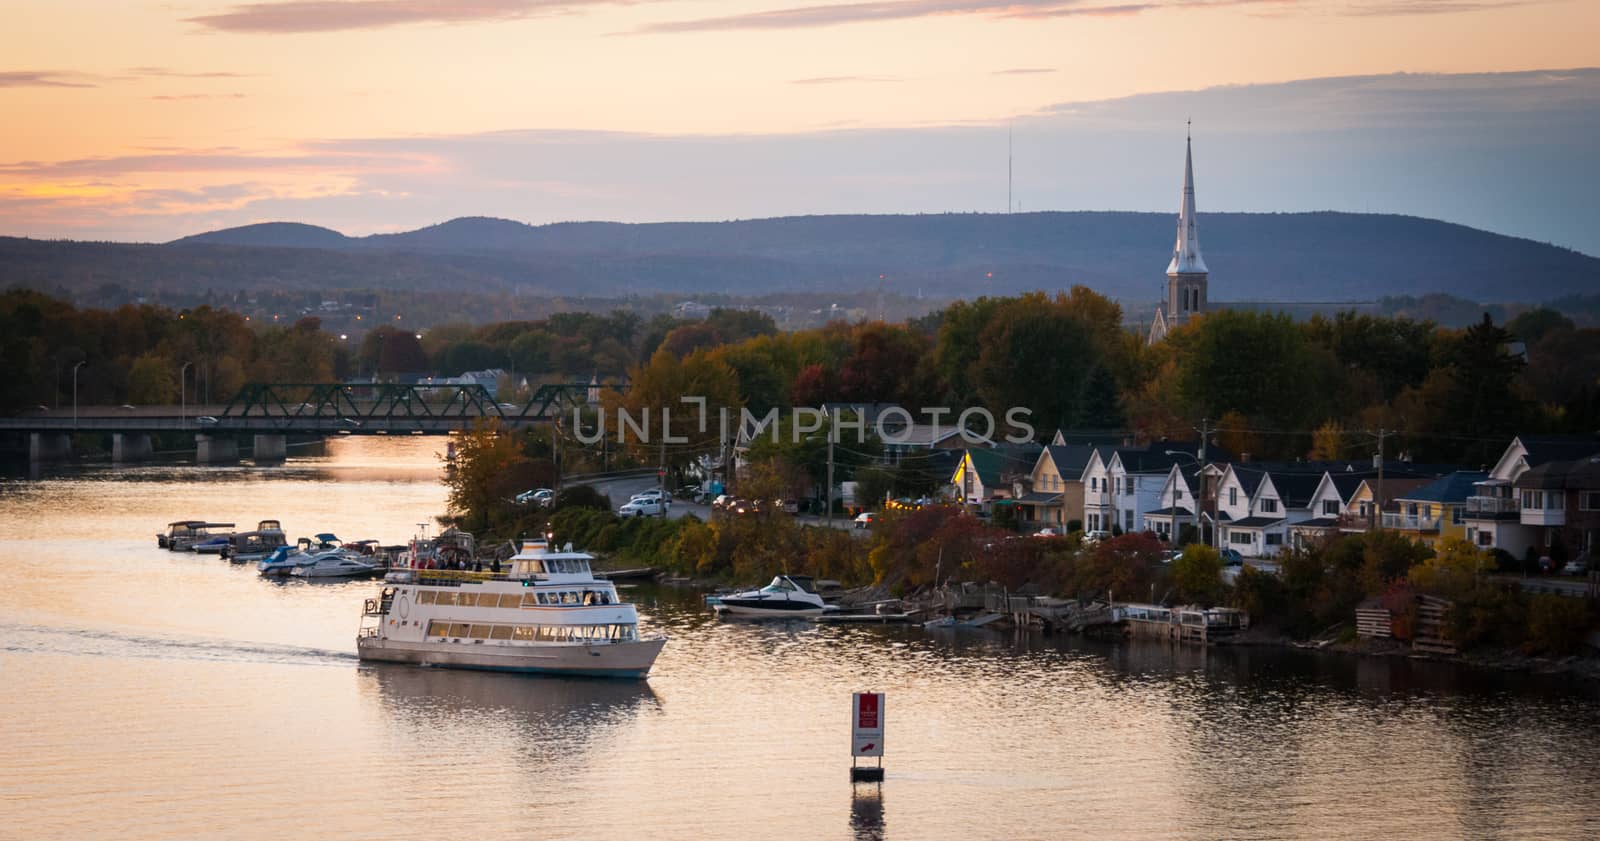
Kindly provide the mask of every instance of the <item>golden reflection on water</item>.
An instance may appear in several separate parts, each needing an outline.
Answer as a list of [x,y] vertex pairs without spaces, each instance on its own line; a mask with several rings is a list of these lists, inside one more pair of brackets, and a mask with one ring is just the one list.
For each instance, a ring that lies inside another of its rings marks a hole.
[[[274,516],[296,535],[322,531],[399,543],[443,508],[433,439],[339,439],[324,456],[267,469],[164,466],[77,469],[44,481],[0,481],[0,538],[8,584],[0,590],[0,692],[8,751],[0,762],[0,838],[303,838],[1072,838],[1593,838],[1600,818],[1600,715],[1595,688],[1404,661],[1327,658],[1290,652],[1106,644],[1024,635],[714,621],[691,594],[643,586],[629,591],[648,623],[672,636],[648,683],[566,680],[357,664],[352,647],[361,601],[376,585],[262,581],[249,566],[156,550],[153,535],[167,520],[195,516],[248,523]],[[881,788],[848,783],[848,693],[864,688],[888,692],[887,779]]]

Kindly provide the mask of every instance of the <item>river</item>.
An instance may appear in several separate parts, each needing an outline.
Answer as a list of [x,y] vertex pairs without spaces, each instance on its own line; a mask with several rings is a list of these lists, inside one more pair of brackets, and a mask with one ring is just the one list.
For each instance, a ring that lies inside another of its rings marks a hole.
[[[242,524],[278,517],[292,536],[322,531],[400,543],[444,508],[434,439],[345,438],[278,468],[78,465],[35,479],[1,479],[0,695],[5,749],[0,765],[0,839],[564,838],[737,839],[1108,839],[1591,838],[1600,833],[1600,690],[1568,679],[1475,672],[1444,664],[1262,650],[1177,648],[990,632],[716,622],[691,593],[645,586],[628,590],[646,625],[672,637],[647,682],[558,679],[358,664],[353,651],[361,604],[377,583],[267,582],[250,566],[156,549],[155,534],[167,520],[202,517]],[[848,780],[850,691],[886,691],[886,782],[852,787]]]

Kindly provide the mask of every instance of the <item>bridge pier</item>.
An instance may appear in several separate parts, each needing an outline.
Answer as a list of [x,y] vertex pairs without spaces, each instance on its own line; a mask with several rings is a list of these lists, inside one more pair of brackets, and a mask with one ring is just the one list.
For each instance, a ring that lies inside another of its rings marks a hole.
[[153,453],[151,437],[148,433],[113,433],[112,459],[116,463],[145,460],[149,459]]
[[34,432],[29,434],[29,452],[30,462],[34,463],[66,460],[72,456],[72,436],[66,433]]
[[210,464],[229,463],[238,461],[239,457],[238,445],[236,440],[230,437],[207,434],[202,433],[195,436],[196,444],[196,462],[204,464]]
[[287,451],[286,442],[286,436],[282,434],[258,434],[254,436],[252,453],[254,461],[258,463],[281,462],[285,460]]

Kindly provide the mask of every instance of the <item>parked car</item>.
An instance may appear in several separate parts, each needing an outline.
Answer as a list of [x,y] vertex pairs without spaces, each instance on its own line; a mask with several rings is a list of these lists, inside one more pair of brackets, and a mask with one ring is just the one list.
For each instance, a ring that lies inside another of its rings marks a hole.
[[734,498],[727,494],[718,494],[711,503],[711,509],[719,511],[726,510],[729,504]]
[[1219,550],[1219,554],[1221,555],[1224,565],[1229,567],[1236,566],[1242,566],[1244,562],[1243,556],[1238,551],[1231,548],[1224,548]]
[[869,528],[877,522],[878,514],[871,512],[863,512],[854,517],[854,528],[859,529],[865,529]]
[[671,503],[671,498],[662,489],[651,489],[632,495],[629,502],[636,502],[645,501],[657,503],[664,508],[669,508]]
[[799,514],[799,504],[797,500],[791,499],[775,499],[772,503],[774,510],[790,514]]
[[1588,573],[1589,569],[1588,561],[1579,557],[1578,559],[1569,560],[1562,568],[1562,573],[1566,575],[1583,575]]
[[617,511],[618,516],[623,517],[656,516],[664,516],[666,512],[665,507],[660,500],[642,499],[634,499],[623,505]]
[[542,488],[526,491],[517,495],[514,500],[520,504],[535,504],[542,507],[550,505],[554,496],[554,491],[547,488]]
[[1110,532],[1103,530],[1092,530],[1085,533],[1082,539],[1083,545],[1092,545],[1102,541],[1110,539],[1111,535]]
[[219,422],[218,418],[211,416],[201,416],[194,419],[198,425],[207,426],[217,425]]
[[1034,536],[1039,537],[1048,538],[1061,536],[1062,532],[1057,527],[1044,527],[1034,534]]

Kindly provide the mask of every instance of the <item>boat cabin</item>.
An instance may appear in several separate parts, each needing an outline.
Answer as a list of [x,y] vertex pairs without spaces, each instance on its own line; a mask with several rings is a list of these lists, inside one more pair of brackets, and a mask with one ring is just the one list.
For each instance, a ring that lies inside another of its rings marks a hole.
[[593,580],[591,565],[592,555],[574,550],[570,542],[559,551],[549,551],[547,541],[523,541],[520,551],[510,559],[509,577],[515,579],[529,579],[537,577],[552,580],[563,578],[584,581]]
[[762,590],[766,592],[793,592],[797,591],[814,594],[818,592],[813,578],[809,576],[789,575],[778,575]]

